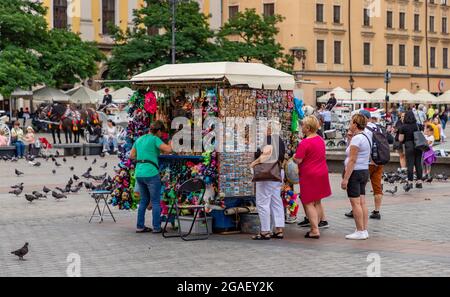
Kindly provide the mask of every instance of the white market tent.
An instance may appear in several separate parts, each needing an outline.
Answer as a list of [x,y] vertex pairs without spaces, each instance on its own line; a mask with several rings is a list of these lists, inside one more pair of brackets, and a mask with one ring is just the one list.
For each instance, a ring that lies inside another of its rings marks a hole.
[[413,103],[431,104],[437,101],[437,97],[428,92],[427,90],[423,89],[414,94],[415,96],[414,101],[410,102]]
[[112,100],[114,103],[123,104],[128,102],[129,98],[133,95],[134,91],[131,89],[127,87],[124,87],[112,93]]
[[[101,96],[94,91],[86,87],[82,86],[80,86],[70,97],[70,102],[77,104],[97,104],[100,99],[101,101]],[[67,92],[72,92],[72,90],[71,90]]]
[[394,103],[399,103],[403,102],[408,103],[413,101],[416,99],[414,94],[405,89],[401,89],[401,90],[392,96],[392,100],[389,100]]
[[349,93],[342,88],[340,87],[338,87],[336,88],[322,96],[317,99],[318,102],[326,103],[329,99],[332,93],[334,93],[335,97],[338,101],[342,100],[347,101],[349,101],[351,96],[350,97],[350,93]]
[[436,99],[436,103],[441,104],[450,104],[450,90],[448,90]]
[[216,62],[212,63],[167,64],[135,76],[130,81],[137,84],[142,83],[148,85],[152,85],[164,84],[164,85],[185,83],[204,83],[208,82],[215,83],[227,83],[232,86],[243,85],[255,89],[272,89],[293,90],[295,87],[295,80],[293,76],[270,67],[263,64],[251,63],[229,62]]
[[[383,103],[385,102],[386,90],[382,88],[380,88],[378,89],[372,93],[369,102],[372,103]],[[392,94],[390,93],[388,93],[389,98],[392,99]]]
[[50,102],[54,101],[63,102],[68,102],[70,97],[70,96],[66,94],[62,91],[51,87],[43,87],[33,92],[33,97],[34,101],[39,102]]
[[359,87],[355,89],[354,89],[352,93],[353,102],[354,101],[362,101],[366,102],[370,100],[371,99],[371,95],[363,89]]

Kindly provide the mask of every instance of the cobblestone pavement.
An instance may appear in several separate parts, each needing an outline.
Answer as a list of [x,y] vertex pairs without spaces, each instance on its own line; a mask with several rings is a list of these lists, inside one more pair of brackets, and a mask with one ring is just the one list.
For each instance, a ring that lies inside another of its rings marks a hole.
[[[450,211],[450,183],[436,183],[406,194],[401,191],[395,195],[387,194],[382,212],[382,221],[369,221],[370,239],[362,242],[346,241],[343,237],[354,230],[353,220],[345,218],[343,214],[349,210],[349,203],[340,188],[338,175],[332,175],[333,197],[325,200],[324,204],[331,227],[323,231],[321,239],[313,241],[304,239],[305,230],[289,224],[285,240],[257,242],[251,240],[249,235],[213,235],[209,240],[187,243],[177,239],[164,239],[159,235],[134,233],[136,212],[113,210],[119,222],[87,223],[94,206],[93,201],[85,191],[58,203],[51,198],[29,203],[22,196],[17,198],[7,193],[10,185],[20,182],[25,182],[25,192],[42,189],[43,184],[51,187],[63,186],[71,173],[68,168],[71,164],[76,167],[74,172],[79,175],[88,167],[92,159],[85,161],[80,157],[74,160],[70,157],[67,164],[57,170],[57,174],[53,176],[51,162],[43,164],[42,168],[35,168],[23,161],[16,163],[0,162],[0,276],[65,276],[69,264],[67,260],[69,254],[74,253],[81,256],[81,276],[367,276],[368,254],[375,253],[380,256],[382,276],[450,276],[450,228],[447,221]],[[27,261],[19,261],[9,252],[22,246],[27,240],[30,244],[30,253],[26,256]],[[101,174],[106,171],[98,167],[108,160],[110,173],[116,160],[113,156],[98,160],[92,174]],[[17,178],[14,174],[15,168],[25,172],[23,177]],[[370,209],[373,203],[369,198]]]

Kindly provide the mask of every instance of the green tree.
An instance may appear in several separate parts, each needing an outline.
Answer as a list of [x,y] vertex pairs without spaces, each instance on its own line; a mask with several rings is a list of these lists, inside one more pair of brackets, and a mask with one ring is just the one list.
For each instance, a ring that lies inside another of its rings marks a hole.
[[[134,29],[123,32],[116,27],[114,37],[116,43],[112,52],[112,57],[108,62],[110,79],[126,79],[136,74],[171,62],[172,22],[172,14],[170,0],[146,0],[146,6],[134,12]],[[178,2],[176,18],[176,54],[177,62],[185,63],[216,60],[217,46],[211,41],[215,34],[209,28],[208,20],[209,17],[200,12],[198,2],[191,0]],[[160,34],[149,34],[149,29],[157,30]]]
[[47,10],[40,2],[32,0],[0,0],[0,93],[7,97],[16,87],[29,88],[38,84],[45,84],[58,87],[66,83],[74,83],[92,76],[97,72],[96,62],[101,60],[102,54],[93,44],[82,41],[78,35],[71,32],[59,30],[49,30],[45,18]]
[[261,62],[272,67],[276,67],[286,71],[292,71],[293,61],[292,56],[284,54],[284,49],[280,43],[276,41],[276,37],[279,32],[277,25],[284,20],[284,17],[277,15],[267,17],[257,14],[255,9],[247,9],[243,12],[240,12],[225,23],[218,34],[218,41],[220,45],[223,57],[229,61]]

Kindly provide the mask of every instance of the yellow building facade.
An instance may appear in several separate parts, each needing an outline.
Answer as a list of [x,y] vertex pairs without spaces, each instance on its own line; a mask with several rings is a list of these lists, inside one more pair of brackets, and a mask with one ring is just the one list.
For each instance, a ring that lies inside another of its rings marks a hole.
[[[250,8],[256,9],[258,13],[267,14],[275,13],[284,16],[285,20],[279,26],[280,32],[277,39],[287,51],[294,48],[297,58],[294,70],[296,77],[304,91],[305,101],[310,104],[314,104],[319,96],[335,87],[341,86],[349,91],[351,87],[349,82],[351,73],[354,81],[353,88],[360,87],[370,91],[379,88],[385,88],[384,73],[387,69],[392,72],[392,79],[389,88],[394,92],[404,88],[412,92],[429,87],[431,92],[438,93],[450,89],[450,30],[449,26],[450,8],[446,0],[362,0],[354,1],[342,0],[223,0],[223,20],[225,21],[234,13]],[[427,44],[428,52],[429,70],[427,70]]]

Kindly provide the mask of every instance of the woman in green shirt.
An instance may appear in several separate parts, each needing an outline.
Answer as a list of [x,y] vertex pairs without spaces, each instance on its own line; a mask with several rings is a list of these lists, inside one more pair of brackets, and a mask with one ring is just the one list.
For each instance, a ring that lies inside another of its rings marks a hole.
[[[157,121],[151,126],[149,134],[140,137],[133,146],[131,153],[131,158],[137,160],[136,171],[135,169],[136,181],[138,185],[141,199],[138,211],[137,226],[137,233],[161,233],[161,208],[160,204],[161,190],[161,183],[159,169],[158,159],[160,152],[167,153],[172,153],[172,148],[171,143],[168,145],[163,142],[160,137],[166,130],[164,125],[161,121]],[[153,229],[145,226],[145,213],[151,201],[152,205]]]

